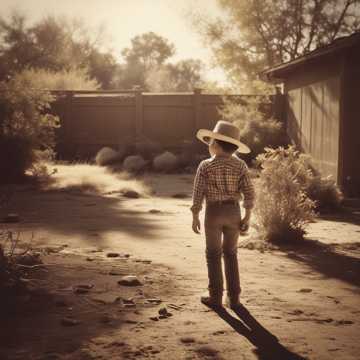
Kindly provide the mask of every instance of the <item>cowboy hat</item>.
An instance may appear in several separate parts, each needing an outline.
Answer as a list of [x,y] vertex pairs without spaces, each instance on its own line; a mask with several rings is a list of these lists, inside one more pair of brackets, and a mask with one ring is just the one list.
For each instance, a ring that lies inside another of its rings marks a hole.
[[196,135],[198,139],[206,144],[209,144],[209,138],[210,138],[230,143],[238,146],[237,152],[244,153],[248,153],[251,151],[248,146],[243,143],[239,140],[240,138],[240,133],[238,127],[229,122],[223,120],[219,120],[212,131],[205,129],[199,129]]

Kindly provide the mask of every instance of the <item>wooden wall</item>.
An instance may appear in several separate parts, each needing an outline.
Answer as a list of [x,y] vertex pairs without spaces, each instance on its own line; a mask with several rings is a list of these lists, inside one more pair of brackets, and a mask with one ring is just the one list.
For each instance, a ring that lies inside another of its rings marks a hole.
[[337,59],[332,62],[299,70],[287,81],[285,88],[287,96],[287,109],[286,114],[287,127],[290,138],[306,153],[312,156],[314,162],[315,168],[325,176],[330,175],[335,181],[340,182],[339,165],[341,161],[339,157],[340,137],[340,105],[341,73],[341,64]]
[[[172,148],[182,147],[186,143],[196,142],[195,137],[196,131],[200,128],[212,129],[220,117],[218,110],[223,104],[223,96],[202,94],[198,91],[184,94],[155,94],[136,92],[129,93],[85,92],[67,92],[57,94],[58,99],[53,105],[53,112],[60,115],[61,125],[58,135],[58,149],[60,156],[66,158],[83,154],[91,156],[104,146],[111,146],[116,148],[124,144],[134,144],[145,139],[158,143],[165,147]],[[279,117],[282,113],[282,103],[273,96],[272,101],[268,106],[264,105],[263,110],[269,116],[275,116]],[[248,96],[231,95],[227,97],[244,104]]]

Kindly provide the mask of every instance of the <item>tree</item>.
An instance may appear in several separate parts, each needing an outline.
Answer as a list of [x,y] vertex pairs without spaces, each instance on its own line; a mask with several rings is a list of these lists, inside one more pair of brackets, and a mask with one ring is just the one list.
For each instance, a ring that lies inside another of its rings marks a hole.
[[134,63],[139,64],[142,66],[145,73],[151,69],[164,63],[167,59],[175,54],[175,47],[166,39],[152,32],[150,32],[134,37],[131,41],[131,48],[126,48],[121,52],[127,64],[131,64]]
[[168,92],[166,91],[180,92],[193,91],[194,88],[202,83],[203,79],[202,71],[203,65],[200,60],[190,59],[186,59],[173,64],[169,63],[161,66],[148,73],[146,80],[146,83],[149,90],[155,92]]
[[122,87],[129,88],[136,86],[146,89],[146,78],[150,72],[164,64],[167,59],[175,54],[175,47],[166,39],[152,32],[148,32],[134,37],[131,41],[131,47],[123,49],[122,53],[125,63],[122,67],[122,73],[119,80]]
[[282,62],[288,61],[307,53],[320,46],[330,43],[338,37],[349,34],[360,29],[360,0],[217,0],[225,14],[223,18],[212,19],[200,17],[199,28],[212,49],[216,60],[228,73],[231,79],[236,81],[256,78],[258,72],[266,68]]
[[101,52],[99,48],[101,37],[101,29],[91,36],[92,32],[81,22],[50,16],[44,18],[32,26],[28,26],[24,15],[14,12],[8,20],[0,19],[0,80],[8,79],[18,72],[28,68],[49,70],[54,72],[69,71],[75,68],[84,69],[101,84],[104,89],[110,87],[112,78],[116,65],[115,59],[110,52]]

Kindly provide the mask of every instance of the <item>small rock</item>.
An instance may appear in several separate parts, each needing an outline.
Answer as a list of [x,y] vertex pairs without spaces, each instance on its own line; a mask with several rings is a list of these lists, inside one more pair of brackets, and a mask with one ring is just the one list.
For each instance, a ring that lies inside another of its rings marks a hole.
[[133,275],[129,275],[127,276],[123,276],[118,282],[119,285],[128,286],[141,286],[143,285],[137,277]]
[[86,261],[87,261],[91,262],[95,260],[94,258],[88,257],[87,256]]
[[61,320],[61,324],[64,326],[75,326],[79,324],[80,322],[78,320],[71,318],[66,317]]
[[161,210],[153,209],[149,210],[149,213],[156,214],[158,214],[162,212]]
[[185,337],[181,337],[180,340],[183,343],[187,344],[191,343],[195,343],[195,338],[188,336],[183,336]]
[[133,190],[127,190],[122,193],[123,196],[129,198],[133,198],[133,199],[141,197],[139,196],[141,195],[137,192]]
[[107,253],[106,256],[109,258],[115,258],[120,256],[120,254],[115,252],[109,252],[111,253]]
[[146,299],[145,302],[151,304],[159,304],[163,301],[161,299],[153,298],[148,298],[150,299]]
[[312,289],[308,288],[303,288],[301,289],[297,292],[304,293],[308,293],[312,292]]
[[159,321],[159,318],[155,316],[149,318],[153,321]]
[[168,311],[166,307],[161,307],[163,308],[160,308],[158,312],[160,316],[158,317],[161,319],[169,317],[171,317],[173,314],[169,312]]
[[118,276],[122,274],[118,271],[116,270],[110,270],[108,274],[112,276]]
[[138,324],[138,321],[132,320],[133,319],[129,319],[125,320],[125,323],[132,324]]

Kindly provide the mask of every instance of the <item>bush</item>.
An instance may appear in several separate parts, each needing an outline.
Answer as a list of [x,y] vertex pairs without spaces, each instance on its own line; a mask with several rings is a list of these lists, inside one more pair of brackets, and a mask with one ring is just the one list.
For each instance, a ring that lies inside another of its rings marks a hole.
[[314,219],[314,211],[315,203],[306,194],[306,185],[312,181],[313,176],[311,171],[308,167],[308,163],[307,158],[302,155],[292,147],[286,148],[280,147],[276,149],[266,149],[264,154],[259,155],[257,159],[262,168],[257,189],[257,199],[255,212],[260,232],[268,241],[275,242],[293,242],[303,239],[306,225]]
[[310,181],[306,189],[307,194],[316,204],[316,208],[320,213],[326,212],[330,212],[340,210],[343,196],[339,188],[334,180],[329,177],[322,178],[319,174]]
[[269,103],[269,98],[262,96],[264,97],[250,97],[245,104],[238,104],[238,103],[225,100],[225,105],[221,111],[222,117],[226,120],[232,122],[239,127],[241,140],[250,147],[251,151],[250,155],[250,160],[255,159],[257,155],[264,152],[265,147],[270,147],[275,148],[287,144],[287,137],[285,131],[281,122],[273,118],[267,118],[263,111],[260,108],[264,99]]
[[55,142],[55,137],[54,130],[59,124],[57,117],[46,112],[49,108],[53,97],[47,92],[30,88],[29,85],[18,78],[13,78],[12,80],[0,83],[0,91],[2,95],[0,99],[0,164],[2,179],[7,181],[16,179],[24,175],[25,171],[36,161],[36,150],[41,150],[43,151],[53,149]]
[[45,90],[96,90],[100,88],[99,83],[94,79],[90,78],[85,69],[80,69],[74,68],[70,70],[52,71],[45,69],[26,69],[14,76],[14,80],[22,83],[31,88]]

